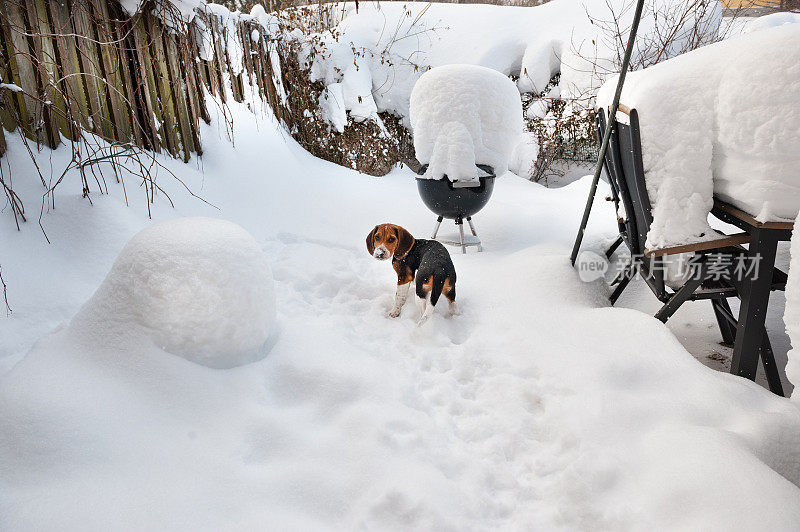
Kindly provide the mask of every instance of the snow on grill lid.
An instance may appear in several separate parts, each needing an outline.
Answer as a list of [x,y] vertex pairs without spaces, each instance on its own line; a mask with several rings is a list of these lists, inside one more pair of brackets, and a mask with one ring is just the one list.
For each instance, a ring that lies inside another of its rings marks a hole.
[[438,179],[445,175],[453,181],[477,180],[476,164],[485,164],[494,168],[497,176],[507,171],[509,157],[519,141],[523,126],[520,94],[514,83],[503,74],[485,67],[462,64],[439,66],[423,74],[414,86],[410,102],[410,116],[417,159],[424,164],[430,164],[424,178]]

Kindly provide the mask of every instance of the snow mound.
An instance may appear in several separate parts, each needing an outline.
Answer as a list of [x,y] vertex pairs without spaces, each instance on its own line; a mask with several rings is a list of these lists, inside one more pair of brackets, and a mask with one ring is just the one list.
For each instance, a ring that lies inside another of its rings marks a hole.
[[210,218],[183,218],[157,223],[139,232],[124,247],[101,286],[73,320],[73,328],[97,328],[129,334],[129,330],[138,328],[155,343],[166,351],[202,365],[218,368],[235,366],[252,360],[268,338],[274,323],[276,309],[272,273],[263,252],[250,234],[234,223]]
[[411,95],[410,121],[412,126],[417,159],[424,164],[430,163],[424,177],[438,180],[445,175],[453,181],[477,180],[476,164],[485,164],[494,168],[496,176],[507,172],[509,158],[519,142],[523,127],[522,108],[519,93],[513,81],[497,71],[476,65],[456,64],[434,68],[422,75],[415,85]]
[[787,24],[795,24],[800,23],[800,13],[784,12],[777,12],[750,20],[745,19],[746,21],[742,33],[746,34],[756,31],[781,26]]
[[[653,222],[646,243],[650,249],[702,240],[712,234],[707,219],[715,195],[765,221],[795,218],[800,208],[800,181],[796,170],[800,165],[800,24],[786,24],[723,41],[628,75],[620,102],[638,110],[641,127],[644,166],[648,191],[653,208]],[[617,80],[611,79],[602,88],[597,97],[598,107],[610,106]]]

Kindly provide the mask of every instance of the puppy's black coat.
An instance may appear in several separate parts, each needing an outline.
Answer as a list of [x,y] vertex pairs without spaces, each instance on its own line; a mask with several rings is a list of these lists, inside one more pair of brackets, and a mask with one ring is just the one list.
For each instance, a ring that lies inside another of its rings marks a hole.
[[448,251],[440,242],[433,240],[415,239],[414,243],[406,255],[401,259],[393,258],[393,265],[398,274],[398,279],[415,279],[416,296],[424,299],[426,295],[425,284],[432,281],[430,288],[430,304],[435,306],[446,284],[449,290],[444,295],[451,301],[455,301],[456,294],[455,290],[456,276],[456,271]]

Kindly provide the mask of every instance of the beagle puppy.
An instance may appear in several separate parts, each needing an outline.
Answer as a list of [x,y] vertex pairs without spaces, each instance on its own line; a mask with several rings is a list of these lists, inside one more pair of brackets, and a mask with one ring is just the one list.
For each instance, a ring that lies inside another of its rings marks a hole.
[[398,277],[395,304],[388,316],[398,317],[406,300],[411,281],[416,281],[416,295],[423,300],[423,310],[417,324],[422,325],[432,314],[441,294],[448,299],[451,314],[457,314],[455,302],[456,292],[455,288],[456,276],[454,265],[448,252],[442,244],[434,240],[415,239],[407,230],[395,224],[382,224],[377,226],[367,235],[366,242],[368,252],[378,260],[392,259],[392,263]]

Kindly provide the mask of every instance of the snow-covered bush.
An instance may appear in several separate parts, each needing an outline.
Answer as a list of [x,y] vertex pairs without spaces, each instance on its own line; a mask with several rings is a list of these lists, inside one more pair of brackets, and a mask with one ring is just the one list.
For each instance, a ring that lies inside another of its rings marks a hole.
[[424,177],[431,179],[439,179],[446,175],[452,181],[464,181],[477,180],[478,174],[477,164],[490,165],[498,176],[507,171],[509,158],[519,141],[522,130],[522,108],[518,90],[510,79],[495,70],[480,66],[454,64],[431,69],[420,77],[411,93],[410,106],[410,120],[413,131],[416,156],[421,163],[429,165]]
[[[382,126],[376,116],[385,111],[399,117],[408,128],[410,93],[418,77],[431,67],[462,63],[485,66],[515,79],[520,93],[535,94],[535,107],[541,107],[540,116],[529,118],[537,137],[546,132],[538,151],[551,157],[564,151],[564,130],[584,143],[592,144],[593,98],[602,81],[620,65],[626,33],[633,15],[633,0],[587,0],[583,2],[556,0],[534,8],[511,8],[480,5],[449,6],[444,4],[362,2],[357,13],[352,3],[341,8],[338,25],[327,30],[304,35],[300,61],[309,64],[311,79],[324,84],[317,116],[326,121],[336,133],[356,124],[373,121]],[[717,0],[648,0],[633,63],[638,69],[717,39],[721,11]],[[549,168],[534,168],[532,159],[523,173],[545,175]],[[548,95],[545,89],[555,76],[560,81]]]
[[260,350],[270,335],[275,317],[275,297],[271,270],[264,254],[252,236],[239,226],[230,222],[208,218],[182,218],[154,224],[135,235],[122,250],[102,285],[74,319],[71,328],[103,331],[104,336],[144,336],[166,351],[208,367],[232,367],[261,357]]

